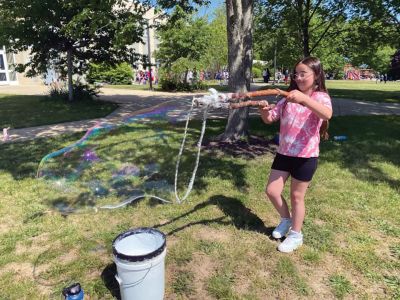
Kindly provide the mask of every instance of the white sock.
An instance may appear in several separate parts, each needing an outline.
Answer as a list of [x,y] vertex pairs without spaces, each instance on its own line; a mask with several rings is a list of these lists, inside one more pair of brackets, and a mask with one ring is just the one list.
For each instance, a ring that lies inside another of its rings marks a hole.
[[290,230],[290,233],[288,234],[290,234],[297,238],[302,238],[302,236],[303,236],[301,232],[293,231],[295,230]]

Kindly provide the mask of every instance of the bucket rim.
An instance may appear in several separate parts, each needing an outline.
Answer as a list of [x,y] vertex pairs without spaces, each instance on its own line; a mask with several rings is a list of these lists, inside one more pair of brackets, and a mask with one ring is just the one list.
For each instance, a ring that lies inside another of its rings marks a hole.
[[[144,227],[134,228],[121,233],[113,240],[112,247],[113,253],[115,257],[126,261],[133,262],[138,262],[154,258],[163,252],[166,247],[166,235],[162,232],[154,228]],[[130,255],[124,254],[120,252],[116,249],[116,243],[125,238],[129,236],[137,234],[141,234],[142,233],[148,233],[157,234],[161,236],[163,241],[160,247],[151,252],[141,255]]]

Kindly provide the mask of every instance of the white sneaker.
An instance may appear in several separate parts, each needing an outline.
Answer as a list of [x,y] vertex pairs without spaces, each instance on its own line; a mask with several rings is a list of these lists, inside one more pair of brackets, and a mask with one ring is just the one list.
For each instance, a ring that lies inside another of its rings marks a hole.
[[289,231],[290,227],[291,227],[292,223],[291,219],[287,218],[282,218],[280,224],[276,227],[272,233],[272,236],[277,239],[279,239],[286,235]]
[[278,249],[280,252],[289,253],[301,246],[303,243],[303,236],[302,234],[291,230],[288,235],[286,239],[278,246]]

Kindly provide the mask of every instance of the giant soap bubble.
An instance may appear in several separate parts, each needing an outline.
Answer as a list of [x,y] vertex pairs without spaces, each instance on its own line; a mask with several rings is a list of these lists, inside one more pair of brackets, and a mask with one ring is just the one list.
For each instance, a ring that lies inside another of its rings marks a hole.
[[[65,213],[69,213],[92,207],[97,208],[117,208],[147,196],[153,197],[165,202],[170,202],[174,197],[174,190],[175,168],[177,156],[184,132],[182,120],[186,118],[187,112],[179,112],[171,102],[167,102],[161,105],[139,111],[116,124],[106,123],[98,123],[86,132],[84,136],[76,142],[61,149],[47,155],[41,160],[37,173],[37,177],[45,181],[55,193],[46,200],[56,209]],[[183,190],[189,179],[196,160],[196,142],[199,135],[198,131],[192,129],[188,131],[186,143],[190,146],[185,150],[181,160],[181,171],[179,175],[182,180],[182,184],[178,185],[178,191]]]

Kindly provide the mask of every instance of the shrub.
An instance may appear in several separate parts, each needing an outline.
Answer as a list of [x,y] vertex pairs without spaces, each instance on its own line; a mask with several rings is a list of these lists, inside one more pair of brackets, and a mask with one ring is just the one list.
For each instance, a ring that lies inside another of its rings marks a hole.
[[207,89],[207,85],[202,81],[195,81],[192,83],[179,81],[174,78],[162,77],[160,80],[161,89],[165,91],[188,91],[203,90]]
[[252,70],[253,78],[258,78],[262,77],[262,73],[261,69],[258,68],[253,66]]
[[254,62],[252,66],[254,71],[254,68],[256,68],[260,70],[263,70],[267,68],[267,65],[265,64],[260,63],[262,62]]
[[133,77],[133,70],[131,66],[127,63],[123,63],[113,66],[108,66],[104,64],[91,64],[87,77],[88,82],[92,84],[96,82],[104,82],[115,85],[120,84],[131,84]]
[[[98,96],[99,91],[94,87],[89,86],[88,84],[84,84],[78,81],[74,83],[73,88],[73,93],[74,101],[82,101],[93,100],[93,98]],[[51,85],[49,92],[49,97],[52,99],[65,101],[69,101],[69,95],[68,88],[64,86],[60,85]]]
[[[199,80],[199,71],[204,67],[201,63],[191,60],[187,58],[180,58],[168,67],[163,67],[159,69],[159,80],[162,90],[169,91],[186,91],[203,90],[207,88],[207,85],[203,82]],[[192,70],[194,74],[193,75],[193,80],[190,82],[186,82],[185,79],[188,70]]]
[[170,78],[161,77],[159,80],[159,84],[160,84],[162,90],[167,91],[176,91],[177,89],[177,82],[174,80]]

